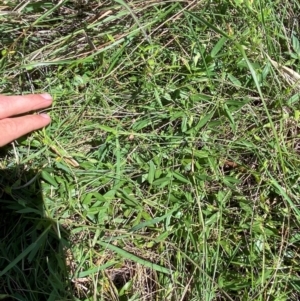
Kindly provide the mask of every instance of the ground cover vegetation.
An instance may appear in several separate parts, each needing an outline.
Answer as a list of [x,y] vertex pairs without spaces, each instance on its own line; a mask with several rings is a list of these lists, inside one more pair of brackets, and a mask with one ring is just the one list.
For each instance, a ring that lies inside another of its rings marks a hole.
[[0,163],[0,300],[205,300],[268,300],[272,301],[299,300],[300,243],[299,154],[299,71],[300,45],[299,22],[300,6],[298,1],[244,0],[200,0],[164,1],[119,0],[95,1],[50,0],[46,1],[0,1],[0,94],[17,94],[48,92],[54,97],[53,108],[45,110],[52,116],[51,126],[25,137],[2,149]]

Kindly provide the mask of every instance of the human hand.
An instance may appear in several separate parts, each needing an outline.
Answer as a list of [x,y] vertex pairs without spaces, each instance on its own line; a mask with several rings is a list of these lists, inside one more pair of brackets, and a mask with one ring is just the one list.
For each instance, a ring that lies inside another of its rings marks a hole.
[[0,147],[32,131],[42,128],[46,126],[50,123],[51,119],[47,114],[33,115],[27,115],[18,117],[10,118],[13,116],[19,115],[28,112],[40,109],[45,108],[51,105],[52,101],[52,97],[48,94],[30,94],[32,95],[16,96],[6,96],[0,95]]

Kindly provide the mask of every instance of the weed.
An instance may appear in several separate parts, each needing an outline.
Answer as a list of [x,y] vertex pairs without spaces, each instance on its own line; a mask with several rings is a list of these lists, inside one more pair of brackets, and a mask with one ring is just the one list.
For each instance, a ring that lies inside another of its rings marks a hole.
[[17,141],[12,146],[1,151],[1,192],[0,296],[21,300],[254,300],[282,301],[299,299],[299,148],[299,26],[298,17],[300,10],[297,0],[288,2],[263,0],[185,1],[77,1],[59,1],[2,2],[1,25],[0,92],[8,94],[50,92],[54,98],[54,106],[48,110],[53,120],[49,127]]

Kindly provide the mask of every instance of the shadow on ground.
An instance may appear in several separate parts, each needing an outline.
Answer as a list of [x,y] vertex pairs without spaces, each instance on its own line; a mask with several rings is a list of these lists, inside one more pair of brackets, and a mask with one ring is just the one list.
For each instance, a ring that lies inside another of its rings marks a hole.
[[65,253],[68,247],[68,243],[69,233],[61,226],[45,214],[43,199],[41,191],[41,184],[39,180],[39,176],[35,171],[26,169],[23,165],[12,169],[0,170],[0,300],[28,300],[32,301],[39,300],[73,300],[71,286],[68,279],[68,265],[66,261]]

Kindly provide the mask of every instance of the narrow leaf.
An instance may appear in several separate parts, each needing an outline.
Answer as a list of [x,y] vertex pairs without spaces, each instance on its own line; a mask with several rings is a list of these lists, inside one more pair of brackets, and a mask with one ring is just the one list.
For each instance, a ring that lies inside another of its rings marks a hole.
[[159,272],[166,274],[171,274],[172,271],[171,270],[141,258],[122,249],[114,245],[109,244],[104,242],[98,241],[98,245],[99,244],[103,247],[109,249],[114,252],[126,259],[131,260],[146,267],[150,268]]
[[213,48],[211,52],[211,57],[214,58],[219,52],[220,51],[227,40],[227,38],[223,36],[217,43]]
[[44,169],[41,173],[41,177],[50,184],[57,188],[58,186],[58,185],[53,176],[52,176],[45,170]]
[[170,211],[164,215],[163,216],[154,218],[155,219],[148,220],[133,227],[128,231],[133,232],[134,232],[139,230],[143,228],[151,225],[156,224],[162,221],[172,215],[175,210],[178,210],[178,208],[174,208],[174,209]]
[[11,262],[1,271],[0,272],[0,277],[2,277],[4,275],[11,269],[20,261],[28,255],[32,250],[36,248],[36,246],[43,237],[47,234],[51,227],[51,225],[45,229],[45,230],[38,238],[35,242],[30,245],[20,254]]

